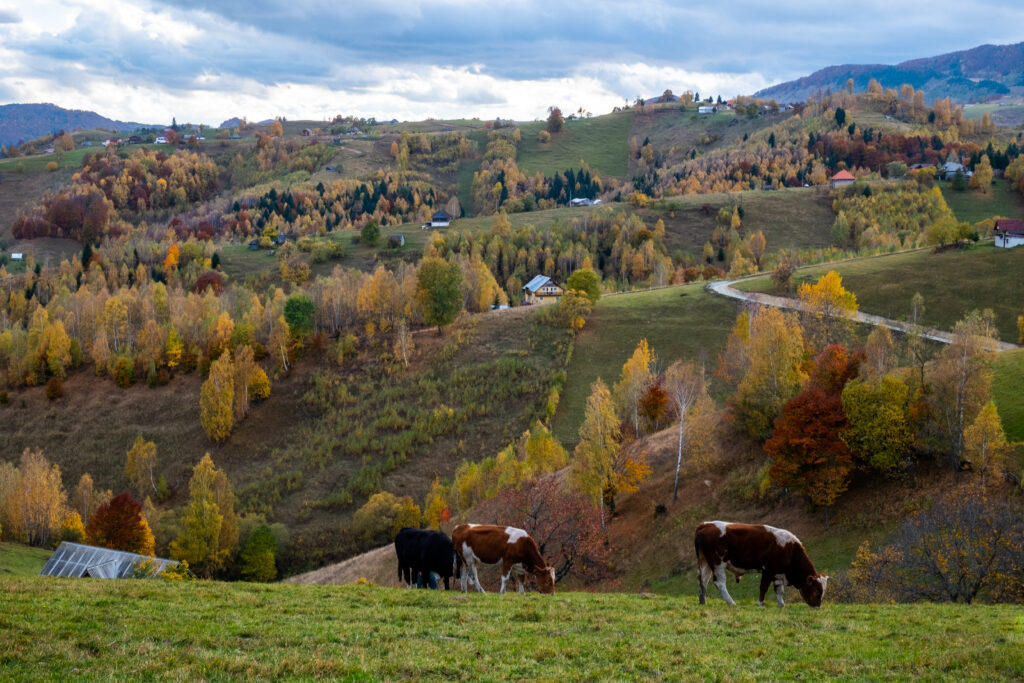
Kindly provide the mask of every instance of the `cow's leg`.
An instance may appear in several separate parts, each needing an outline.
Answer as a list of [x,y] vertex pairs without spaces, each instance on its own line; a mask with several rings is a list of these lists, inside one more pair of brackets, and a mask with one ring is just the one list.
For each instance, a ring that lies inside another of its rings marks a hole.
[[459,580],[462,593],[467,593],[467,586],[469,579],[469,574],[468,565],[464,561],[459,570]]
[[712,576],[712,572],[710,566],[704,558],[700,556],[699,561],[698,577],[699,587],[699,604],[704,605],[706,602],[706,587]]
[[525,592],[523,580],[525,576],[525,571],[520,571],[515,574],[518,590],[521,595]]
[[724,600],[731,606],[736,606],[736,604],[729,594],[727,589],[726,570],[724,563],[720,563],[714,567],[714,574],[715,584]]
[[784,606],[784,597],[785,579],[783,575],[775,576],[774,586],[778,605],[780,608]]
[[483,588],[479,580],[477,569],[475,562],[468,562],[466,566],[470,569],[473,583],[475,583],[477,589],[481,594],[486,592]]
[[759,593],[758,606],[763,607],[765,596],[769,587],[772,583],[773,577],[765,571],[763,571],[761,577],[759,589]]

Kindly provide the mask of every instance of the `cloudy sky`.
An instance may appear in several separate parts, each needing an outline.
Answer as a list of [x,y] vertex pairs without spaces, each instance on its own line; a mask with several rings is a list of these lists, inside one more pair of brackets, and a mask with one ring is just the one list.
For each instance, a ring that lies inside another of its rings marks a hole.
[[989,44],[1024,41],[1024,4],[1017,0],[863,0],[857,3],[744,0],[693,1],[631,0],[569,3],[556,0],[229,0],[210,3],[197,0],[30,0],[0,0],[0,102],[50,102],[64,107],[93,110],[111,118],[149,123],[184,122],[215,124],[229,117],[323,119],[340,113],[412,120],[429,117],[538,118],[551,105],[603,113],[636,97],[688,90],[729,97],[807,74],[824,66],[846,63],[891,63]]

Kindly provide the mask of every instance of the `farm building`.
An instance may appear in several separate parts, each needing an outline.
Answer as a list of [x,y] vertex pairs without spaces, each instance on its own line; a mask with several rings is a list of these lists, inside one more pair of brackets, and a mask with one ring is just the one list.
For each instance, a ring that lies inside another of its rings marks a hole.
[[399,233],[390,234],[387,241],[388,247],[393,248],[399,248],[405,245],[405,236]]
[[431,227],[448,227],[452,219],[448,212],[443,209],[440,209],[433,214],[431,218]]
[[1024,245],[1024,221],[1017,219],[998,219],[994,229],[995,246],[1007,248]]
[[563,294],[563,289],[548,276],[538,275],[532,279],[523,287],[524,297],[524,301],[531,304],[536,303],[543,303],[545,299],[552,300],[556,299]]
[[152,561],[155,575],[161,573],[169,566],[178,566],[178,561],[160,558],[152,558],[134,553],[68,542],[62,542],[54,552],[40,573],[40,576],[101,578],[108,579],[129,577],[142,562]]
[[846,186],[852,184],[857,179],[851,173],[845,170],[841,170],[830,178],[830,188],[836,188]]

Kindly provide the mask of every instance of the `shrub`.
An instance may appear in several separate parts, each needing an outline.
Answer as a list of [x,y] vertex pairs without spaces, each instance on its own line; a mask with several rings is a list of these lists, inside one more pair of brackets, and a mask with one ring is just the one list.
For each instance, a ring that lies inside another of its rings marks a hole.
[[51,377],[48,381],[45,388],[45,394],[48,399],[52,401],[62,397],[63,393],[62,381],[56,377]]
[[126,356],[119,356],[115,362],[112,373],[115,383],[122,388],[127,388],[134,384],[136,380],[135,366],[133,360]]
[[0,392],[0,404],[5,405],[9,403],[10,401],[8,393],[5,391]]
[[55,161],[51,161],[46,164],[45,170],[48,172],[54,172],[58,170],[58,165]]
[[550,142],[551,138],[550,133],[546,130],[541,130],[538,134],[538,142],[543,143],[541,144]]

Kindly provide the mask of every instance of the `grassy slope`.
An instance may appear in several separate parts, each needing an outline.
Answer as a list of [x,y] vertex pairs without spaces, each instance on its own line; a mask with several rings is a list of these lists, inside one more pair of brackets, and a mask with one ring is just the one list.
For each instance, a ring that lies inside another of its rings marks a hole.
[[993,375],[992,394],[997,406],[1008,441],[1024,442],[1024,389],[1024,349],[1000,353],[993,365]]
[[727,608],[717,599],[700,609],[693,600],[642,595],[569,593],[556,595],[471,595],[365,587],[280,586],[0,579],[6,602],[0,621],[5,677],[39,680],[134,678],[279,678],[516,680],[542,678],[552,680],[659,678],[875,678],[964,677],[989,680],[1024,676],[1020,651],[1024,635],[1017,608],[980,606],[826,606],[817,611],[798,604],[783,609]]
[[6,543],[0,542],[0,577],[19,576],[25,577],[38,575],[52,553],[52,549],[36,548],[14,543]]
[[554,431],[563,444],[573,445],[576,441],[591,383],[600,376],[610,388],[619,377],[622,365],[632,353],[640,339],[646,338],[659,358],[659,367],[666,367],[677,358],[696,358],[705,350],[709,359],[713,359],[723,344],[734,322],[737,308],[732,302],[705,292],[700,285],[694,285],[605,297],[600,300],[576,343],[563,394],[553,425]]
[[538,133],[546,125],[542,122],[527,123],[521,126],[522,138],[517,159],[518,167],[528,173],[540,172],[546,175],[562,172],[569,168],[579,168],[581,159],[586,160],[590,167],[602,176],[615,177],[625,177],[627,173],[628,136],[633,115],[630,111],[592,118],[566,122],[562,132],[553,135],[550,143],[542,144],[538,142]]
[[1024,199],[1005,182],[996,180],[993,185],[990,192],[985,194],[975,190],[957,191],[951,189],[949,183],[940,183],[944,198],[958,220],[973,223],[996,216],[1015,218],[1024,217]]
[[[842,277],[844,286],[856,295],[862,311],[904,320],[910,309],[910,302],[916,291],[921,293],[925,301],[924,324],[948,330],[967,313],[974,309],[992,308],[995,313],[1001,340],[1017,341],[1016,318],[1022,311],[1020,302],[1024,292],[1024,249],[1000,249],[989,243],[973,246],[965,251],[950,251],[936,255],[926,250],[851,261],[802,269],[793,278],[798,281],[815,281],[828,270],[836,270]],[[738,288],[750,291],[769,291],[773,285],[768,278],[759,278],[739,284]]]

